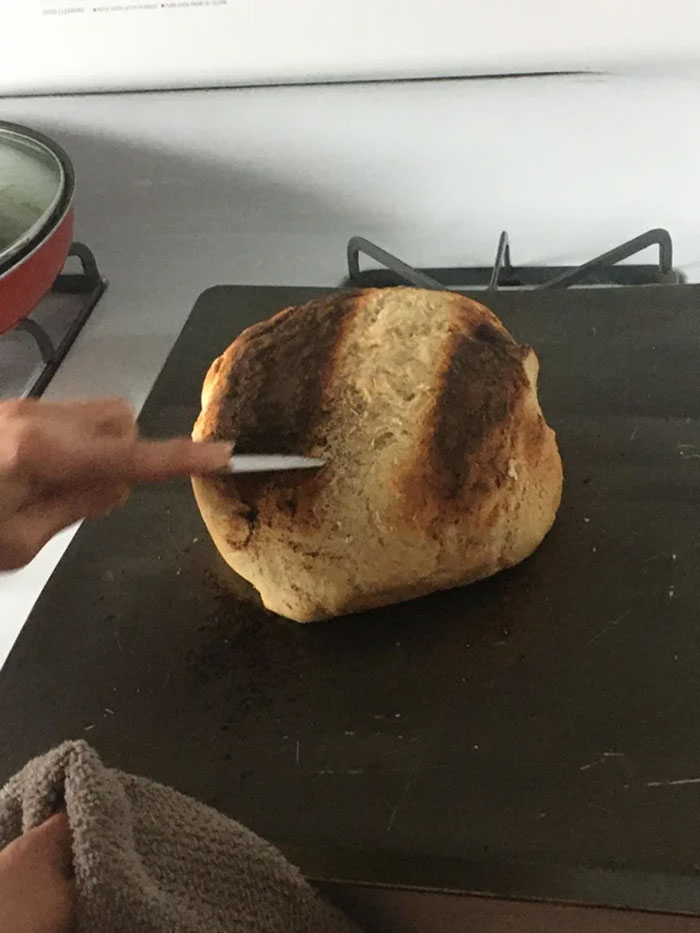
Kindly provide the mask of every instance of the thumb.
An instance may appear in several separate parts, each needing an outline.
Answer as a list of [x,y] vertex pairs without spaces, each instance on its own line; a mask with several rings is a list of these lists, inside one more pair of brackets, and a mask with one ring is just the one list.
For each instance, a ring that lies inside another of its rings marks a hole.
[[40,854],[48,866],[57,870],[67,879],[71,879],[73,875],[71,840],[71,834],[67,816],[65,812],[60,812],[52,816],[43,823],[24,834],[24,839],[28,844],[28,848]]

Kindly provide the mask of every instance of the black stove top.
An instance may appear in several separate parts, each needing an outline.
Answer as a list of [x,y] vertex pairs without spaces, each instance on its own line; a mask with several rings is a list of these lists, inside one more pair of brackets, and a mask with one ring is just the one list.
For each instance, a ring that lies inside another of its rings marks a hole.
[[[541,359],[541,403],[559,438],[565,469],[564,499],[554,529],[532,559],[483,583],[332,623],[300,626],[271,617],[220,559],[205,533],[187,482],[140,490],[123,510],[80,529],[34,609],[0,677],[0,778],[4,779],[31,756],[66,738],[85,736],[111,765],[159,779],[232,815],[283,847],[311,877],[700,914],[700,719],[700,642],[697,601],[700,584],[700,395],[696,389],[700,341],[700,286],[496,290],[486,300],[519,340],[533,344]],[[322,289],[219,286],[201,295],[144,408],[141,427],[152,436],[188,432],[197,413],[200,384],[209,364],[243,328],[290,304],[322,294]]]

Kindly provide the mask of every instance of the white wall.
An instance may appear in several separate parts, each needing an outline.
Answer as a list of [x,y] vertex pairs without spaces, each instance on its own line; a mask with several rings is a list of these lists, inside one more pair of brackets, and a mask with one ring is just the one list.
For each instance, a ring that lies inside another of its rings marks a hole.
[[374,78],[420,77],[572,70],[606,70],[654,65],[691,64],[700,61],[700,3],[693,0],[445,0],[172,0],[4,0],[0,38],[0,93],[188,87]]

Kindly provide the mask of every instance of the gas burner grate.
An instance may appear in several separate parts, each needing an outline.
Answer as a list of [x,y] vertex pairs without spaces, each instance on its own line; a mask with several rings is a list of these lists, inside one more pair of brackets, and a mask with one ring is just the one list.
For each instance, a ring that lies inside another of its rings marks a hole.
[[[76,242],[71,245],[68,256],[78,259],[80,270],[75,272],[64,270],[59,274],[52,287],[29,317],[23,319],[0,338],[0,397],[37,397],[41,395],[65,358],[90,314],[106,288],[106,282],[100,273],[93,253],[84,243]],[[27,343],[25,335],[32,337],[32,346]],[[41,360],[36,360],[37,350]]]
[[[510,289],[548,289],[576,287],[684,284],[685,278],[672,264],[673,249],[670,234],[664,228],[654,228],[579,266],[512,266],[509,238],[505,230],[500,236],[493,267],[428,268],[417,269],[363,237],[354,236],[348,241],[347,252],[349,274],[345,284],[366,287],[381,287],[408,284],[423,288],[484,290],[488,292]],[[657,264],[618,264],[650,246],[658,246],[659,259]],[[360,253],[382,264],[385,268],[360,270]]]

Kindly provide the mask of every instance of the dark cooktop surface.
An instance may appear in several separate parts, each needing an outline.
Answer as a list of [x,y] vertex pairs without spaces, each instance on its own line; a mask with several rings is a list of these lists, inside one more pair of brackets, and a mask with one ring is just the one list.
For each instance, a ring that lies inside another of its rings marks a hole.
[[[187,482],[140,490],[123,510],[81,529],[46,587],[0,676],[0,778],[5,779],[28,759],[66,738],[85,737],[111,765],[165,782],[232,815],[283,847],[313,877],[700,912],[700,379],[700,287],[661,287],[497,294],[490,303],[517,337],[535,346],[541,359],[541,399],[546,416],[558,433],[566,476],[563,503],[553,531],[530,561],[481,584],[332,623],[304,627],[269,616],[221,561],[205,533]],[[202,294],[142,412],[143,431],[160,436],[189,431],[196,415],[202,378],[211,360],[245,327],[282,307],[323,293],[321,288],[219,287]]]

